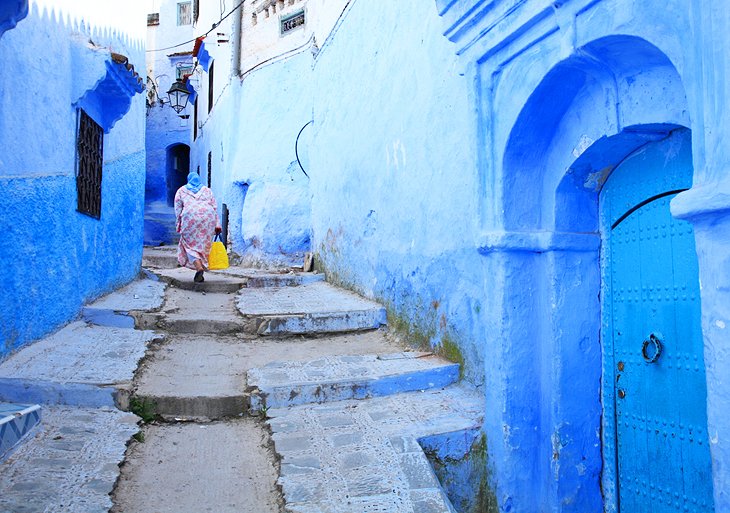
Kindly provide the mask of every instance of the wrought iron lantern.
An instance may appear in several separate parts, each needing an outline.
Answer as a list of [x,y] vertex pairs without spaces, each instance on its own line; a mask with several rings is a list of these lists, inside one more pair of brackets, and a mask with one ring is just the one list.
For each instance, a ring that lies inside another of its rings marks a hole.
[[171,87],[167,92],[170,106],[174,109],[177,114],[183,111],[187,105],[190,93],[186,86],[186,84],[179,79],[173,83]]

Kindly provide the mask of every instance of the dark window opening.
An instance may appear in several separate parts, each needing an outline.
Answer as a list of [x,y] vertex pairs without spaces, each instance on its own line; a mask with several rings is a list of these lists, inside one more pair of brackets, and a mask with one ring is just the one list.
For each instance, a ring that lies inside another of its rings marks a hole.
[[160,21],[159,20],[159,13],[152,13],[147,15],[147,25],[150,26],[155,26],[159,25]]
[[193,23],[197,24],[197,23],[199,16],[200,11],[199,0],[193,0]]
[[210,189],[211,186],[212,174],[212,152],[208,152],[207,167],[207,185]]
[[209,76],[208,99],[208,113],[210,113],[213,106],[214,92],[214,62],[211,62],[209,69]]
[[81,213],[99,219],[101,212],[101,193],[103,158],[103,129],[81,109],[79,109],[79,120],[77,140],[78,163],[77,174],[77,189],[78,199],[77,210]]

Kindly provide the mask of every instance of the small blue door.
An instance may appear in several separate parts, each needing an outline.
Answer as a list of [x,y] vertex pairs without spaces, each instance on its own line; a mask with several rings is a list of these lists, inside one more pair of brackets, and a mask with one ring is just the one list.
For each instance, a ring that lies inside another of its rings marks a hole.
[[605,363],[605,371],[612,374],[614,386],[616,433],[603,435],[616,437],[616,450],[619,511],[623,513],[714,512],[712,478],[706,419],[706,393],[698,267],[692,225],[672,217],[668,203],[678,192],[691,186],[692,174],[691,142],[689,130],[680,130],[661,141],[648,144],[633,154],[615,169],[604,186],[600,201],[604,241],[602,262],[604,266],[603,341],[614,360]]

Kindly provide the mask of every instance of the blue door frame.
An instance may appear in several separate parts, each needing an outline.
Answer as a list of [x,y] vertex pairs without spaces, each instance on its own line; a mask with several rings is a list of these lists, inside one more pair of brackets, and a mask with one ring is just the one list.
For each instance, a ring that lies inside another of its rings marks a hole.
[[691,137],[688,129],[674,131],[664,140],[647,144],[625,159],[612,173],[601,192],[600,208],[603,237],[603,342],[606,346],[604,368],[614,388],[603,396],[614,403],[604,405],[606,415],[615,415],[615,432],[603,434],[615,439],[604,447],[615,452],[618,508],[621,513],[714,512],[712,475],[707,433],[706,391],[698,268],[692,225],[671,217],[669,202],[678,192],[691,186],[692,176]]

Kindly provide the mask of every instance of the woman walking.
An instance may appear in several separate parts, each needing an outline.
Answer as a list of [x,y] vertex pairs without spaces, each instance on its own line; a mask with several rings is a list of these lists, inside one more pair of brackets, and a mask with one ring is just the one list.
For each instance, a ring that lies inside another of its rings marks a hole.
[[180,235],[177,257],[179,265],[195,270],[194,282],[204,282],[204,271],[208,269],[208,257],[211,247],[213,234],[222,232],[218,219],[216,202],[212,192],[209,188],[202,185],[198,173],[190,172],[188,176],[188,183],[176,192],[174,203],[177,231]]

